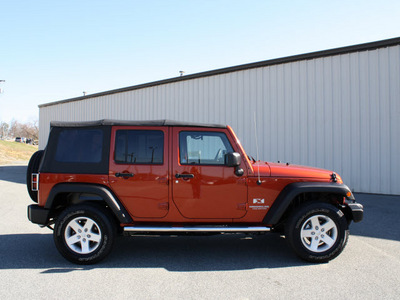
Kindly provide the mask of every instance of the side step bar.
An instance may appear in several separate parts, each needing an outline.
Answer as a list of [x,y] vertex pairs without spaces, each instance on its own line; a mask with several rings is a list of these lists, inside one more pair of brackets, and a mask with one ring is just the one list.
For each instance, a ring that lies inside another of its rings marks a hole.
[[202,227],[198,226],[188,227],[148,227],[136,226],[134,227],[125,227],[123,231],[134,232],[172,232],[170,233],[177,232],[217,232],[221,233],[228,232],[267,232],[272,229],[268,227],[238,227],[218,226]]

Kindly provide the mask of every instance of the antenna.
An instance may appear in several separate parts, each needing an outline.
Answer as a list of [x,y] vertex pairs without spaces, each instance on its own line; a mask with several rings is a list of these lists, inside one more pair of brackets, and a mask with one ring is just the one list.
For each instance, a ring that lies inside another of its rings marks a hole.
[[256,153],[257,156],[256,159],[258,163],[257,168],[258,166],[258,172],[257,170],[258,176],[257,185],[261,185],[260,175],[259,164],[259,151],[258,146],[257,129],[256,112],[254,112],[254,119],[255,133],[256,149],[257,150]]

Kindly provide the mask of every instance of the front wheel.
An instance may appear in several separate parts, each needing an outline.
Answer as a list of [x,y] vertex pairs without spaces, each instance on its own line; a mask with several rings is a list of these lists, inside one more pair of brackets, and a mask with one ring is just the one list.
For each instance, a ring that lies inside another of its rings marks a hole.
[[107,211],[95,206],[84,204],[83,205],[71,206],[62,212],[56,221],[53,235],[56,246],[60,253],[68,260],[77,264],[93,264],[105,258],[111,251],[115,235],[115,227]]
[[285,228],[285,235],[289,244],[300,258],[312,262],[326,262],[335,258],[342,252],[347,242],[349,233],[347,220],[343,212],[331,204],[325,203],[312,202],[307,203],[302,206],[290,216]]

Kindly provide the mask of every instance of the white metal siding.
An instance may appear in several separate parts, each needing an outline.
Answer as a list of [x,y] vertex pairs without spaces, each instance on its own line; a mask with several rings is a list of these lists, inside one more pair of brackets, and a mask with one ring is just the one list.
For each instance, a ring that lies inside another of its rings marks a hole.
[[[400,103],[400,45],[374,50],[345,54],[256,68],[172,83],[78,101],[42,107],[40,111],[40,148],[44,148],[49,132],[49,122],[53,120],[64,121],[96,120],[105,118],[131,120],[168,119],[209,123],[231,124],[249,155],[256,156],[255,135],[259,138],[260,160],[279,161],[315,166],[337,171],[354,191],[376,193],[400,194]],[[257,133],[254,132],[254,113],[257,119]]]

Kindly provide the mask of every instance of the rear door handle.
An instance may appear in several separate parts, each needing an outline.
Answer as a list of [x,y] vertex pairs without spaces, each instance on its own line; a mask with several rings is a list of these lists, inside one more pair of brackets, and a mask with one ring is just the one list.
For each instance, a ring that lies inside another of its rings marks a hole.
[[115,176],[118,177],[123,177],[125,179],[135,176],[134,175],[133,173],[116,173]]
[[174,176],[177,178],[185,178],[189,179],[190,178],[194,178],[194,174],[180,174],[178,173]]

